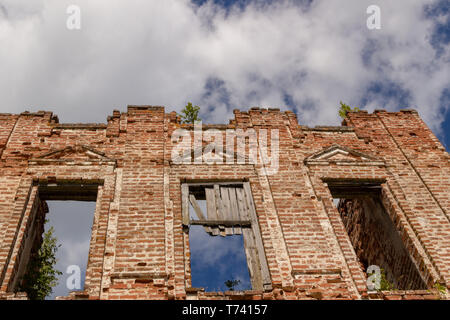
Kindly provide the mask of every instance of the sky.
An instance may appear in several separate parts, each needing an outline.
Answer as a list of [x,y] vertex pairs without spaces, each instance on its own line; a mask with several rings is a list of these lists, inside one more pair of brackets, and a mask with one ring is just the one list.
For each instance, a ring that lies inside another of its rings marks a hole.
[[246,257],[244,249],[244,244],[242,235],[235,235],[223,237],[221,236],[211,236],[206,233],[202,226],[191,226],[189,231],[191,254],[192,287],[197,288],[203,288],[207,291],[222,291],[229,290],[224,283],[228,280],[236,280],[240,282],[233,288],[236,290],[251,290],[251,287]]
[[[247,265],[247,260],[244,247],[243,235],[219,236],[212,236],[208,235],[202,226],[192,225],[189,231],[192,283],[192,287],[197,288],[203,288],[207,291],[222,291],[229,290],[225,284],[227,280],[238,281],[233,290],[251,290],[251,286],[249,273]],[[196,200],[204,216],[208,219],[206,200]],[[200,219],[195,212],[191,204],[189,209],[191,221]]]
[[[254,106],[271,107],[295,111],[301,125],[337,125],[340,121],[337,112],[340,101],[371,112],[375,109],[397,110],[407,108],[415,108],[448,150],[450,145],[450,1],[440,0],[377,1],[373,0],[163,0],[0,0],[0,112],[17,113],[25,111],[49,110],[58,115],[61,122],[104,122],[113,109],[126,110],[126,105],[164,105],[167,112],[180,110],[189,102],[200,106],[202,121],[210,123],[227,123],[236,108],[244,110]],[[367,24],[369,4],[380,7],[381,29],[368,29]],[[70,30],[67,26],[69,4],[80,7],[80,29]]]
[[63,273],[58,276],[58,283],[53,289],[52,294],[46,298],[51,300],[58,296],[65,296],[71,291],[77,289],[69,290],[65,282],[74,274],[72,270],[67,270],[68,267],[74,265],[78,266],[80,270],[80,289],[83,288],[87,263],[91,233],[95,209],[95,202],[75,201],[47,201],[49,211],[46,216],[48,220],[45,226],[45,232],[53,225],[54,231],[53,235],[56,237],[59,247],[56,254],[57,262],[54,268]]

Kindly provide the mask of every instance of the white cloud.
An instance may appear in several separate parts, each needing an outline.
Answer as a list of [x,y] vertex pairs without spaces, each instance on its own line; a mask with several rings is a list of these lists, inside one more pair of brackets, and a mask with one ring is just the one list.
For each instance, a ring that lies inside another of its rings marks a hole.
[[242,240],[237,237],[239,236],[229,236],[225,237],[217,236],[210,236],[204,231],[203,227],[192,226],[189,233],[190,245],[192,249],[192,263],[198,264],[200,266],[205,267],[209,267],[213,266],[217,268],[221,271],[225,271],[228,268],[226,264],[232,262],[223,260],[226,257],[245,257],[244,249]]
[[89,239],[81,239],[78,241],[66,238],[60,238],[61,247],[57,250],[57,262],[55,266],[56,269],[63,273],[58,276],[58,284],[53,289],[53,293],[47,298],[51,300],[58,296],[66,296],[72,289],[67,288],[66,282],[68,277],[72,275],[72,273],[66,273],[68,265],[78,265],[81,271],[80,282],[83,289],[86,269],[89,247]]
[[[366,98],[367,109],[384,108],[391,110],[408,107],[400,104],[396,92],[403,92],[409,107],[416,108],[433,130],[438,131],[442,118],[439,113],[439,98],[444,88],[449,87],[450,75],[448,71],[449,45],[439,58],[430,44],[433,22],[423,16],[423,6],[432,0],[376,1],[381,8],[381,30],[367,30],[366,25],[366,8],[374,1],[358,0],[315,0],[309,9],[295,7],[292,1],[277,1],[268,6],[250,5],[243,12],[236,10],[227,13],[210,3],[198,9],[187,0],[137,1],[38,0],[34,1],[0,0],[8,12],[8,19],[0,20],[0,91],[2,112],[20,112],[24,110],[50,109],[57,113],[62,121],[104,122],[113,108],[125,109],[126,104],[144,104],[165,105],[168,110],[180,110],[188,100],[210,110],[206,120],[222,123],[233,117],[232,109],[259,105],[285,108],[287,98],[296,105],[301,124],[309,125],[338,123],[337,108],[340,99],[351,105],[357,105]],[[66,30],[66,9],[69,4],[79,5],[82,13],[82,28],[79,32]],[[388,97],[365,93],[375,83],[396,84]],[[207,89],[208,78],[214,84],[221,83],[219,92],[213,86]]]
[[80,239],[86,241],[81,241],[65,240],[60,249],[61,253],[61,258],[58,262],[62,268],[64,273],[69,265],[78,265],[82,269],[86,269],[86,266],[89,249],[89,243],[90,243],[89,239],[85,240],[86,239]]

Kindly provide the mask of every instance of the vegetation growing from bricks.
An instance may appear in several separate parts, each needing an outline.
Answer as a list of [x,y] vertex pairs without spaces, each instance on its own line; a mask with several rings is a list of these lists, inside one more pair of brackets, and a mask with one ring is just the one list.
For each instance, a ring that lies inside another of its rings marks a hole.
[[447,291],[447,290],[445,286],[446,285],[439,284],[441,283],[436,282],[434,285],[434,286],[438,291],[441,295],[446,295]]
[[191,102],[189,102],[181,112],[181,115],[180,113],[182,123],[188,123],[193,124],[197,121],[201,121],[198,114],[201,107],[197,106],[193,106]]
[[396,289],[393,283],[392,283],[387,279],[385,270],[383,269],[381,269],[380,289],[381,291],[385,291],[394,290]]
[[339,116],[343,119],[346,117],[347,112],[356,112],[361,110],[357,107],[352,108],[348,105],[342,102],[340,102]]
[[43,235],[43,242],[37,254],[32,258],[27,272],[23,278],[22,283],[18,290],[21,291],[26,292],[30,300],[43,300],[52,293],[52,288],[58,284],[57,277],[63,273],[54,268],[57,261],[56,257],[56,253],[60,245],[57,244],[57,239],[53,234],[54,230],[52,226]]

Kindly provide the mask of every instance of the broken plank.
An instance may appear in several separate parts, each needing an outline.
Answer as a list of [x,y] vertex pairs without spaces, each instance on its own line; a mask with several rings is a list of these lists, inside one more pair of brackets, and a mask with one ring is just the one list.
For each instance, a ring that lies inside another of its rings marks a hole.
[[[202,220],[206,220],[205,216],[204,216],[202,211],[194,195],[190,194],[189,197],[190,202],[195,211],[197,215],[198,219]],[[205,232],[210,233],[211,233],[211,228],[209,227],[204,227]]]
[[202,211],[196,200],[195,196],[191,194],[189,196],[190,203],[191,203],[193,208],[197,215],[198,219],[205,220],[206,220],[205,216],[204,216]]

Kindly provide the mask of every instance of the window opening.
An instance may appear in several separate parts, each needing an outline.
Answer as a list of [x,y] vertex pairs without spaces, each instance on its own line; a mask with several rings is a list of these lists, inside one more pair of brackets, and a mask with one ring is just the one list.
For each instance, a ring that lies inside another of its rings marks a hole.
[[[252,290],[271,289],[271,282],[255,210],[248,182],[240,183],[229,183],[223,182],[206,184],[200,183],[187,183],[182,185],[183,211],[183,225],[192,227],[189,233],[191,247],[191,262],[193,285],[197,283],[196,269],[198,247],[202,247],[205,249],[218,248],[217,254],[220,250],[228,252],[233,248],[235,255],[234,259],[230,258],[224,263],[213,266],[218,272],[228,265],[231,278],[225,280],[241,280],[244,284],[249,281],[244,278],[240,279],[233,279],[233,272],[242,276],[243,272],[233,270],[235,265],[243,256],[242,251],[245,252],[248,272]],[[203,229],[204,233],[200,236],[197,230]],[[235,250],[238,246],[244,250]],[[202,239],[201,244],[197,239]],[[205,234],[210,236],[205,238]]]

